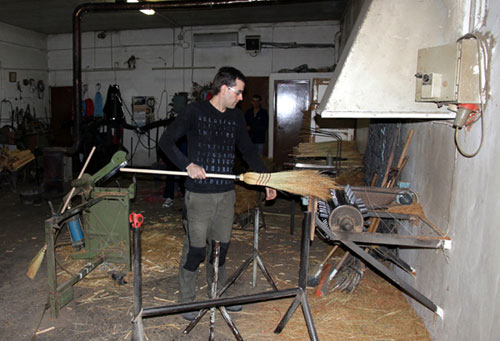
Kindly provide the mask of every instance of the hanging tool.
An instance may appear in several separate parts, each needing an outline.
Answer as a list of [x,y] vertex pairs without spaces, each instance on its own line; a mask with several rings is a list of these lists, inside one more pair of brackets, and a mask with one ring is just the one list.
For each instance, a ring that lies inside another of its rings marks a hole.
[[19,92],[19,100],[22,100],[22,92],[21,85],[20,81],[17,81],[17,89]]

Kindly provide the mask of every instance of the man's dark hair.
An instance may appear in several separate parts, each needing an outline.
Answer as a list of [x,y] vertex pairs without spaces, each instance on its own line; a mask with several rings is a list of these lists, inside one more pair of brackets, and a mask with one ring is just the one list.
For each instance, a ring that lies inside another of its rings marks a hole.
[[213,94],[216,95],[220,92],[220,88],[224,85],[230,87],[235,86],[237,78],[238,79],[245,83],[246,79],[242,72],[235,68],[226,66],[220,68],[214,78],[212,85]]

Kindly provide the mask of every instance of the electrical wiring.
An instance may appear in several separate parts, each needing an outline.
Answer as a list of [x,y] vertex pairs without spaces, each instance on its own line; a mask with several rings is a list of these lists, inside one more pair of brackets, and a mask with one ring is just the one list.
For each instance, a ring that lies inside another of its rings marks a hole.
[[[459,141],[459,132],[460,128],[456,126],[454,137],[457,148],[461,155],[468,158],[471,158],[476,156],[482,148],[484,139],[484,112],[483,91],[486,87],[481,84],[483,80],[483,68],[487,68],[487,50],[485,46],[488,43],[476,33],[468,33],[463,36],[456,41],[458,42],[464,39],[475,39],[476,42],[478,58],[483,59],[479,63],[479,97],[480,101],[479,106],[479,113],[478,117],[471,117],[472,121],[470,120],[466,122],[466,127],[470,127],[478,121],[480,120],[480,132],[481,136],[479,145],[475,151],[471,153],[465,152],[461,145]],[[485,77],[485,83],[487,83],[487,79]]]
[[[163,94],[165,94],[165,99],[167,102],[168,98],[168,93],[166,89],[164,89],[161,93],[157,109],[158,117],[159,120],[159,116],[161,107],[162,104]],[[169,116],[168,115],[168,111],[166,109],[166,113],[165,117]]]

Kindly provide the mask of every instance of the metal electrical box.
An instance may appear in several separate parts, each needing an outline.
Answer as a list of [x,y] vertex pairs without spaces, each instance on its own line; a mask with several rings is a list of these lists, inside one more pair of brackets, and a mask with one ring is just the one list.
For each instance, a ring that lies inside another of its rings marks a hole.
[[154,121],[154,117],[155,99],[153,96],[133,96],[132,99],[133,123],[140,127],[148,124]]
[[478,51],[476,41],[472,39],[463,39],[456,43],[434,47],[420,49],[418,52],[418,57],[416,79],[416,90],[415,101],[420,102],[461,103],[479,103],[479,83],[480,81]]

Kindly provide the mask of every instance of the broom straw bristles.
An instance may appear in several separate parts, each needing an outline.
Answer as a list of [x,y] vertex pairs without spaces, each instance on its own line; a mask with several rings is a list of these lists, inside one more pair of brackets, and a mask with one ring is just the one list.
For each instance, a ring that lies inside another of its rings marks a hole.
[[321,175],[317,170],[299,170],[297,171],[286,171],[274,173],[260,173],[248,172],[240,175],[239,179],[250,185],[255,185],[269,187],[279,190],[284,191],[303,196],[312,196],[324,200],[328,200],[331,196],[330,189],[340,189],[339,185],[334,180],[329,177]]
[[29,278],[33,280],[37,273],[44,257],[45,252],[47,248],[47,247],[46,243],[38,252],[34,258],[31,261],[29,265],[28,270],[26,274]]

